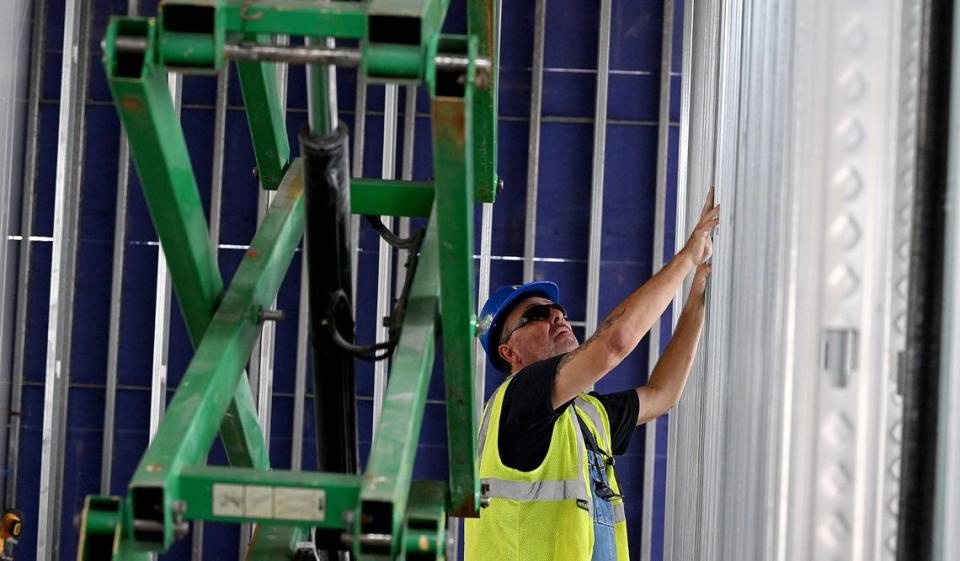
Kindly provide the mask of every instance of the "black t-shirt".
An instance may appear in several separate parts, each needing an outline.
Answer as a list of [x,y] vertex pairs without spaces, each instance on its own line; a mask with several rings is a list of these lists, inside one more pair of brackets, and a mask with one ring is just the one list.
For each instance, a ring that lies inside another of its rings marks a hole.
[[[552,405],[552,392],[558,364],[563,354],[531,365],[520,371],[506,389],[502,405],[499,435],[499,450],[502,462],[509,467],[523,471],[530,471],[541,465],[549,449],[554,424],[566,410],[571,402],[567,402],[555,410]],[[623,454],[628,446],[636,424],[639,412],[639,399],[635,389],[608,394],[590,393],[603,404],[609,418],[612,438],[612,450],[615,455]]]

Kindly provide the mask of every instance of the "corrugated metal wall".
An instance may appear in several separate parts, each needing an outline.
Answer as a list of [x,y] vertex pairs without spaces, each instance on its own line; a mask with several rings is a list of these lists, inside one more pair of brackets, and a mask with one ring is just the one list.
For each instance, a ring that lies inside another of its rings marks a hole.
[[[86,494],[104,491],[121,495],[149,439],[151,423],[160,414],[163,379],[170,397],[191,358],[191,348],[176,304],[156,306],[166,295],[156,239],[137,180],[127,163],[118,122],[100,63],[99,43],[109,16],[134,12],[153,16],[156,2],[48,0],[40,32],[39,135],[36,181],[24,188],[34,206],[31,222],[9,240],[30,258],[20,282],[27,319],[19,326],[25,345],[11,359],[22,365],[23,386],[11,427],[20,439],[8,468],[16,472],[16,505],[25,511],[25,532],[16,558],[30,560],[39,546],[42,558],[72,559],[77,537],[72,521]],[[478,237],[478,256],[489,242],[490,264],[478,260],[482,281],[489,270],[489,286],[521,282],[525,275],[557,281],[581,339],[586,321],[600,317],[649,276],[654,262],[654,239],[662,242],[668,258],[675,243],[673,219],[679,91],[681,5],[677,5],[669,91],[673,92],[667,118],[669,143],[659,159],[665,192],[662,236],[655,236],[663,24],[662,2],[508,1],[503,5],[500,104],[500,171],[507,187],[492,209],[477,210],[478,234],[486,224],[489,238]],[[257,226],[259,200],[252,151],[238,86],[233,76],[219,88],[213,77],[186,77],[182,82],[181,117],[202,197],[212,223],[219,221],[219,257],[224,277],[229,280]],[[287,469],[302,444],[302,468],[314,465],[309,383],[305,389],[304,423],[295,420],[300,262],[298,254],[277,300],[288,318],[278,324],[272,347],[250,365],[251,375],[272,377],[273,400],[262,400],[269,407],[271,464]],[[406,87],[385,102],[383,85],[366,88],[363,175],[381,177],[385,114],[393,116],[399,154],[412,131],[415,141],[411,171],[414,180],[431,177],[428,107],[424,91],[419,91],[413,128],[403,131]],[[651,553],[639,543],[644,500],[644,467],[656,478],[651,532],[654,559],[660,559],[666,448],[665,422],[647,451],[642,428],[617,466],[627,499],[633,557]],[[447,468],[442,383],[436,375],[429,395],[415,477],[445,478]],[[377,235],[363,226],[360,236],[358,311],[359,339],[374,338],[379,264]],[[357,363],[361,455],[370,451],[376,377],[370,364]],[[647,341],[597,388],[604,392],[634,387],[646,379],[648,350]],[[203,559],[237,558],[240,540],[237,527],[206,525],[202,543]],[[307,111],[304,68],[290,67],[287,104],[291,145]],[[338,71],[338,103],[342,120],[355,129],[357,98],[353,72]],[[463,2],[453,2],[449,30],[464,30]],[[63,64],[64,37],[78,45],[78,65]],[[114,406],[111,456],[104,463],[104,434],[112,429],[103,412]],[[192,538],[181,540],[167,558],[190,559]],[[545,21],[542,57],[535,48],[537,7]],[[51,327],[51,301],[59,295],[69,297]],[[530,169],[531,133],[539,128],[537,165]],[[48,348],[48,332],[70,342],[66,347]],[[60,287],[50,279],[53,265],[66,268]],[[487,367],[486,393],[503,379]],[[78,210],[75,237],[68,219],[72,203]],[[211,463],[225,461],[219,446],[211,453]],[[528,176],[537,187],[537,198],[529,199]],[[534,90],[542,64],[542,99]],[[62,360],[69,367],[57,372],[52,361]],[[63,487],[45,487],[57,481],[62,466]],[[594,166],[594,152],[602,154],[602,166]],[[587,293],[599,294],[595,304],[588,303]],[[49,531],[38,539],[39,521]],[[75,275],[68,271],[75,248]],[[58,167],[78,173],[57,176]],[[41,443],[50,437],[46,457]]]

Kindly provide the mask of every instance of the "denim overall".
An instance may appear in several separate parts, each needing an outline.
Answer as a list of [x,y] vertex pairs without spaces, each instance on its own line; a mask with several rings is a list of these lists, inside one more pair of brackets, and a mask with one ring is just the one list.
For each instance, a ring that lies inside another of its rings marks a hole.
[[614,514],[612,499],[618,496],[610,486],[606,471],[606,466],[613,463],[613,459],[601,450],[594,437],[578,414],[575,414],[584,437],[589,465],[590,484],[593,499],[594,545],[591,561],[616,561],[617,557]]
[[606,456],[588,449],[588,456],[590,464],[590,474],[593,498],[594,524],[594,544],[592,561],[616,561],[617,557],[614,524],[614,509],[611,500],[615,495],[610,487],[605,468],[607,461]]

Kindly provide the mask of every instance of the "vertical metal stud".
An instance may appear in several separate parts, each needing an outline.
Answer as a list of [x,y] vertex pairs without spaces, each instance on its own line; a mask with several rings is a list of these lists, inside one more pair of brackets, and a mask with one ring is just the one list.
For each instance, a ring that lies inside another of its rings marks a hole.
[[296,349],[297,349],[295,368],[293,418],[291,453],[291,470],[296,471],[302,470],[304,435],[304,420],[306,393],[307,349],[309,334],[308,288],[309,284],[308,272],[305,262],[305,252],[301,244],[301,269],[299,303]]
[[[393,253],[392,248],[382,237],[379,241],[378,286],[376,316],[376,341],[385,341],[388,336],[388,330],[381,319],[390,314],[392,302],[392,267]],[[398,105],[398,85],[388,83],[385,87],[385,102],[381,176],[385,179],[395,179],[397,109]],[[373,414],[373,439],[375,435],[386,390],[389,363],[384,359],[375,363]],[[388,229],[393,229],[393,217],[383,217],[383,222]]]
[[[478,305],[477,316],[479,317],[483,305],[489,297],[490,289],[491,265],[491,255],[493,231],[493,203],[482,203],[482,209],[480,247],[478,291],[477,301]],[[477,419],[480,418],[484,402],[487,357],[478,339],[476,348],[475,365],[476,387],[475,391]]]
[[[225,138],[227,103],[227,93],[229,82],[230,65],[224,65],[217,77],[217,85],[215,106],[214,141],[212,159],[211,190],[209,226],[211,241],[215,257],[219,255],[220,222],[221,218],[223,178],[223,168],[225,148]],[[191,561],[201,561],[203,556],[203,544],[204,528],[203,521],[197,520],[192,523],[191,530]]]
[[[155,309],[155,325],[153,351],[151,387],[151,400],[149,432],[151,440],[163,416],[166,407],[168,367],[170,319],[172,296],[172,283],[166,262],[166,257],[162,247],[158,242],[157,275]],[[168,83],[176,114],[180,116],[182,91],[182,76],[176,73],[169,73]]]
[[[293,421],[291,448],[291,469],[295,471],[302,469],[304,434],[303,436],[306,392],[307,358],[309,335],[309,279],[305,246],[306,242],[304,237],[301,247],[301,271],[299,295],[294,386]],[[286,75],[283,80],[278,80],[285,92],[287,86]],[[282,108],[286,109],[286,95],[281,95]]]
[[[492,251],[493,225],[493,213],[494,209],[492,203],[484,203],[482,207],[477,299],[477,317],[490,294]],[[478,423],[482,415],[486,385],[486,371],[487,357],[478,339],[475,350],[475,415]],[[494,12],[496,16],[495,59],[494,64],[499,68],[500,58],[502,7],[502,0],[495,0]],[[541,37],[541,69],[540,73],[542,81],[542,49],[543,41]],[[543,0],[543,17],[545,17],[546,4]],[[537,111],[538,120],[541,111]],[[533,258],[533,252],[531,252],[531,263]],[[459,531],[456,539],[460,538]],[[545,29],[545,20],[542,25]],[[525,277],[523,282],[528,282]]]
[[[690,209],[690,199],[700,199],[699,185],[712,183],[713,157],[712,132],[715,96],[709,92],[716,87],[715,73],[718,32],[716,22],[719,18],[719,2],[709,1],[684,5],[682,86],[680,102],[681,108],[677,185],[676,252],[683,248],[683,233],[690,232],[690,222],[697,217]],[[687,485],[699,484],[699,465],[686,465],[678,459],[679,442],[697,452],[701,446],[694,422],[685,419],[684,410],[698,411],[702,397],[699,384],[688,384],[682,400],[670,415],[667,454],[667,482],[664,521],[663,556],[666,561],[698,557],[696,540],[690,539],[692,528],[688,528],[688,522],[693,515],[692,506],[682,500],[693,497],[677,492]],[[704,351],[700,350],[691,378],[702,372]],[[683,306],[685,290],[681,290],[672,304],[677,311]],[[680,314],[674,314],[674,328]]]
[[[538,190],[540,144],[541,136],[542,100],[544,73],[544,56],[547,0],[536,0],[534,20],[535,19],[532,69],[527,170],[527,187],[524,244],[523,284],[532,282],[534,277],[534,260],[536,253],[537,196]],[[481,305],[486,299],[480,299]]]
[[[403,147],[401,159],[401,180],[410,181],[413,177],[413,170],[415,143],[416,106],[417,94],[417,86],[405,86],[404,114],[403,123]],[[410,233],[410,217],[400,217],[397,234],[402,238],[408,237]],[[403,275],[397,273],[396,277],[395,294],[400,294],[403,286]],[[397,263],[406,263],[407,250],[397,249]]]
[[585,336],[590,337],[596,329],[598,319],[602,226],[605,144],[606,140],[607,108],[612,0],[600,0],[600,17],[594,128],[593,159],[589,243],[585,329]]
[[[367,83],[366,76],[363,72],[358,70],[356,80],[354,128],[351,170],[352,176],[358,178],[363,176],[367,95]],[[351,228],[351,237],[353,249],[352,276],[352,295],[355,312],[356,310],[358,262],[360,247],[360,215],[352,217]]]
[[[291,469],[295,471],[302,469],[304,437],[304,421],[306,394],[307,361],[309,334],[309,279],[305,247],[306,241],[305,237],[300,249],[301,259],[301,268],[296,346],[296,355],[294,379],[294,395],[291,449]],[[282,95],[280,100],[285,110],[286,104],[286,95]],[[285,90],[287,86],[287,80],[278,80]]]
[[21,236],[17,288],[17,301],[10,400],[10,420],[6,464],[9,471],[6,483],[6,504],[13,505],[17,503],[22,396],[26,350],[28,299],[30,281],[33,223],[38,165],[39,125],[39,110],[44,62],[47,0],[36,0],[33,4],[33,16],[31,50],[31,73],[28,88],[28,116],[26,122],[26,143],[24,157],[20,228]]
[[121,329],[121,309],[124,272],[124,259],[126,240],[126,222],[130,167],[129,147],[125,133],[121,131],[119,146],[113,254],[113,264],[111,276],[111,296],[109,316],[108,353],[106,379],[106,387],[100,493],[106,496],[110,495],[115,429],[116,397],[118,376],[119,344]]
[[902,76],[899,97],[898,146],[896,150],[895,197],[893,204],[895,216],[891,230],[892,242],[888,248],[890,292],[889,339],[888,371],[891,377],[883,400],[886,408],[886,424],[882,433],[886,435],[882,462],[887,468],[883,474],[880,495],[881,513],[877,537],[876,560],[881,561],[895,561],[897,557],[897,540],[901,511],[890,507],[901,502],[901,465],[904,407],[899,378],[904,372],[907,329],[908,300],[910,277],[908,254],[910,250],[916,180],[918,126],[918,92],[920,85],[920,46],[922,31],[922,11],[920,2],[908,1],[902,3],[900,30],[900,46],[899,69]]
[[230,65],[224,65],[217,77],[217,85],[215,106],[214,141],[212,159],[211,190],[209,229],[215,255],[219,254],[219,245],[223,187],[225,144],[225,138]]
[[37,540],[37,558],[43,560],[58,559],[62,500],[62,482],[66,441],[66,420],[70,373],[70,358],[73,324],[74,273],[78,248],[78,225],[83,164],[85,103],[89,46],[90,3],[81,0],[66,3],[61,80],[53,240],[50,287],[49,313],[42,435]]
[[[111,494],[113,454],[116,422],[116,404],[119,360],[119,345],[121,329],[122,293],[124,274],[124,260],[126,240],[126,223],[130,168],[130,153],[125,131],[121,130],[118,155],[117,190],[116,196],[114,228],[113,261],[111,277],[111,296],[109,316],[108,347],[103,442],[100,490],[101,495],[107,496]],[[139,0],[129,0],[127,8],[128,15],[135,16],[139,13]]]
[[[21,205],[23,152],[24,128],[22,104],[29,83],[31,28],[32,3],[25,0],[14,0],[4,3],[0,9],[0,49],[4,53],[3,72],[7,79],[0,86],[0,97],[19,102],[5,104],[0,110],[0,188],[0,227],[0,358],[0,419],[10,419],[10,393],[13,376],[9,368],[15,322],[17,275],[16,265],[19,246],[29,244],[29,239],[16,241],[16,234],[20,229],[18,222]],[[7,457],[8,432],[4,431],[0,433],[0,459]],[[6,505],[5,486],[0,486],[0,504]]]
[[[674,14],[674,0],[663,0],[663,11],[659,114],[658,123],[658,140],[653,253],[651,276],[664,266],[664,249],[668,164],[670,129],[670,103]],[[643,495],[640,556],[642,561],[650,561],[652,557],[652,524],[654,513],[656,450],[658,424],[655,418],[646,424],[645,431]],[[648,380],[660,357],[662,317],[653,324],[649,333]]]

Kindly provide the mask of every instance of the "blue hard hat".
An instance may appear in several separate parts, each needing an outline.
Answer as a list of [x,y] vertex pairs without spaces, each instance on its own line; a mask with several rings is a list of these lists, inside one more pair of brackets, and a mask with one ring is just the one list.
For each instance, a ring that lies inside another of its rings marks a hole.
[[491,362],[498,370],[506,372],[508,367],[500,356],[498,350],[502,323],[510,313],[514,304],[525,298],[533,296],[540,296],[555,302],[559,302],[559,289],[555,283],[546,281],[538,281],[520,285],[512,285],[499,287],[487,300],[481,311],[478,323],[478,334],[482,346]]

